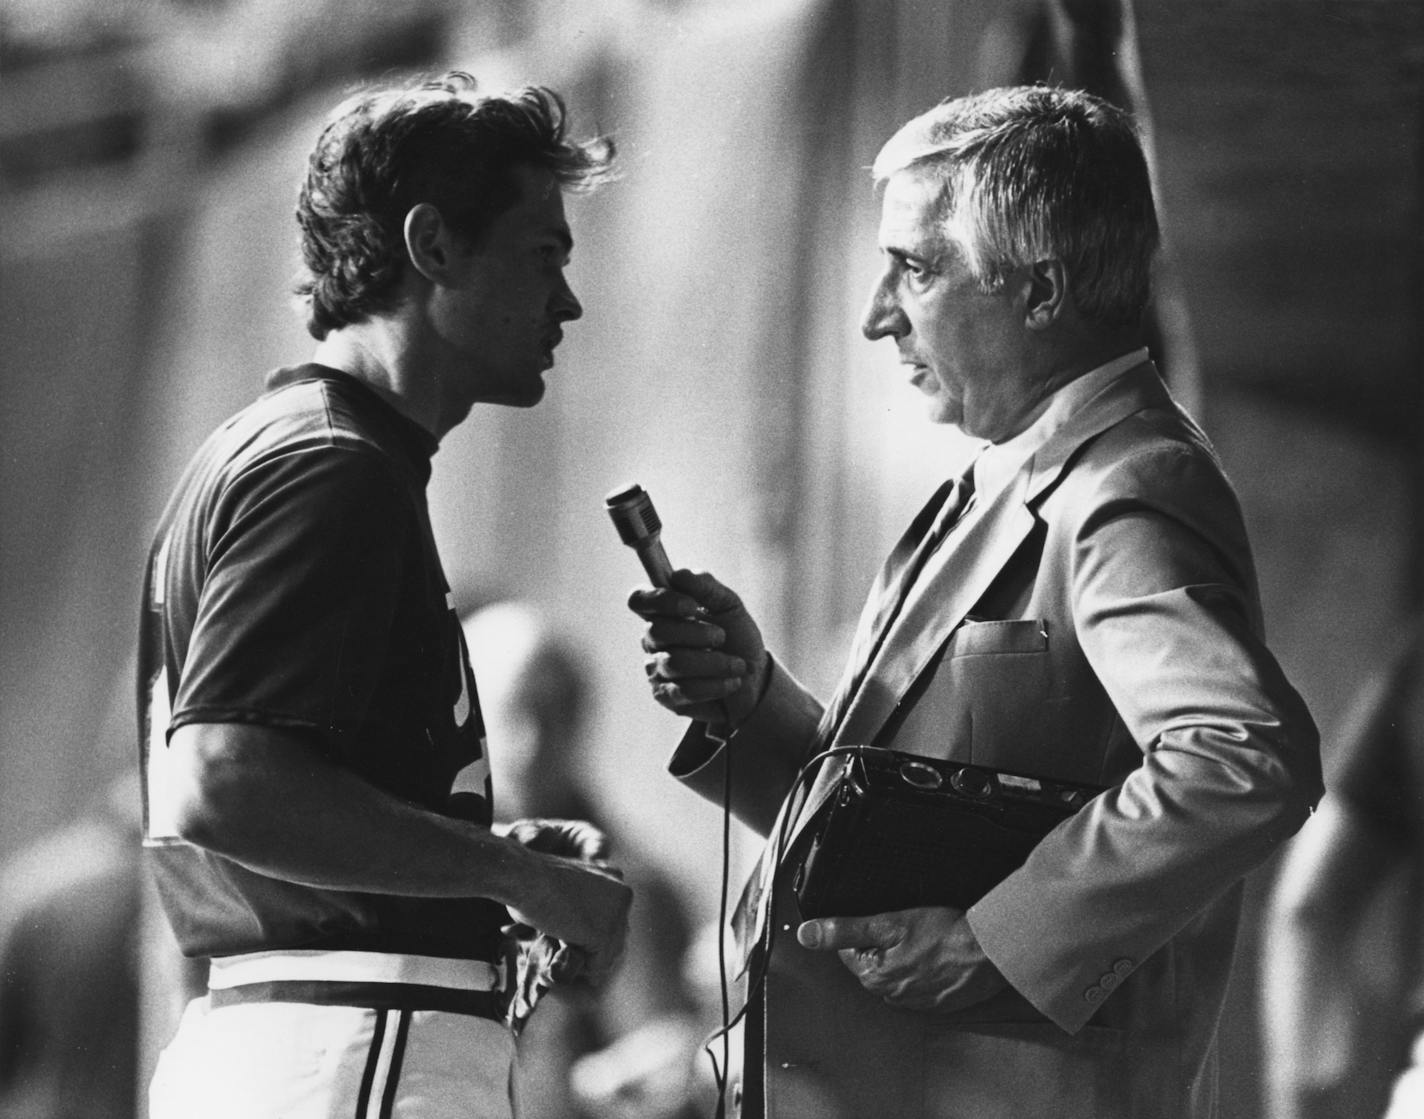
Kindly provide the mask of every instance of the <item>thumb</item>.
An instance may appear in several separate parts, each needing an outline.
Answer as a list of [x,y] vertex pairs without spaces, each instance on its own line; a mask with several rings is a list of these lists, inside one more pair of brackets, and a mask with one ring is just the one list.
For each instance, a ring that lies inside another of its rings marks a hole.
[[692,597],[711,613],[724,613],[742,608],[742,602],[735,592],[705,571],[695,572],[680,568],[672,574],[668,582],[671,587]]
[[869,921],[862,918],[833,918],[807,920],[798,927],[797,939],[802,946],[809,949],[830,950],[864,947],[880,947],[878,940],[874,935]]

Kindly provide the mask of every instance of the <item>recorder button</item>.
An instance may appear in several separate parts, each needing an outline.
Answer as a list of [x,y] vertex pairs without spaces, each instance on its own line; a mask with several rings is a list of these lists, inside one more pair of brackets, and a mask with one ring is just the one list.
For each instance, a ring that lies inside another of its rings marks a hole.
[[920,762],[908,761],[901,765],[899,771],[900,776],[903,781],[919,789],[932,790],[939,788],[943,782],[943,777],[939,771],[930,765]]
[[950,784],[958,792],[965,796],[977,799],[986,799],[994,793],[994,784],[992,775],[965,767],[956,771],[950,776]]

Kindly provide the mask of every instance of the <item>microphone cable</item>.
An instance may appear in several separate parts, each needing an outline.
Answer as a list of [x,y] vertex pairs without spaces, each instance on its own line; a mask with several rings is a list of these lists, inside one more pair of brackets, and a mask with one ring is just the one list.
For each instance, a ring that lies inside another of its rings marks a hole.
[[[702,1047],[709,1057],[717,1090],[716,1119],[725,1119],[730,1066],[730,1032],[742,1021],[767,974],[776,931],[770,908],[774,902],[776,882],[793,819],[800,815],[800,810],[783,814],[775,836],[769,838],[773,844],[771,869],[765,897],[758,898],[757,905],[766,904],[768,911],[759,952],[754,949],[757,965],[748,973],[746,996],[735,1016],[731,1015],[730,985],[726,956],[726,935],[730,887],[732,762],[730,738],[708,734],[722,744],[724,756],[721,883],[717,935],[722,1024],[703,1039]],[[858,754],[872,747],[856,745],[831,748],[817,752],[801,766],[787,794],[787,800],[796,797],[825,761],[834,757]],[[722,1064],[720,1068],[713,1047],[720,1037],[722,1044]]]

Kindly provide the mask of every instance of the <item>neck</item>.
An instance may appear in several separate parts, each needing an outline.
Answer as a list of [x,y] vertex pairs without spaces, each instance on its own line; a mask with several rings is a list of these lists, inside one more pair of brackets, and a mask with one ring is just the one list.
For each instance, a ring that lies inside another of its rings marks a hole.
[[1036,343],[1021,353],[1021,358],[1031,372],[1029,380],[1036,388],[1033,394],[1033,403],[1019,414],[1011,427],[996,434],[983,436],[996,444],[1008,441],[1032,426],[1048,408],[1055,393],[1070,383],[1119,356],[1144,344],[1137,330],[1108,332],[1059,329],[1049,336],[1039,336]]
[[1135,329],[1111,331],[1097,331],[1056,339],[1051,349],[1045,348],[1043,367],[1044,399],[1071,382],[1114,359],[1144,344],[1141,333]]
[[447,432],[441,425],[439,403],[428,378],[418,374],[422,364],[417,360],[407,331],[399,318],[380,318],[336,329],[319,343],[312,357],[314,362],[342,371],[364,383],[401,413],[439,439]]

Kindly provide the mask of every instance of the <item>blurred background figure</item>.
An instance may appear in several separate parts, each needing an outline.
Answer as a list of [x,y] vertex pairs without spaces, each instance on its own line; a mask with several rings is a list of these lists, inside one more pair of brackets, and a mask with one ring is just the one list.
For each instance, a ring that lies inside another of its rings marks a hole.
[[598,793],[618,776],[594,772],[586,751],[595,702],[590,664],[574,637],[530,603],[505,600],[468,613],[462,621],[488,735],[497,823],[532,817],[587,820],[609,835],[611,860],[622,868],[635,893],[626,953],[617,973],[602,989],[558,988],[544,998],[520,1039],[519,1092],[524,1119],[684,1119],[707,1114],[712,1096],[700,1042],[715,1025],[715,1003],[704,1001],[705,953],[696,952],[687,899],[656,862],[640,849]]
[[132,775],[99,785],[88,810],[77,819],[39,838],[0,867],[0,1115],[8,1119],[132,1119],[136,1115],[139,1012],[139,945],[141,881],[137,776]]
[[1266,1065],[1271,1119],[1413,1119],[1424,1114],[1424,990],[1420,984],[1424,956],[1419,935],[1424,889],[1424,630],[1417,629],[1405,648],[1379,669],[1362,689],[1327,778],[1328,795],[1288,851],[1268,906],[1261,966]]

